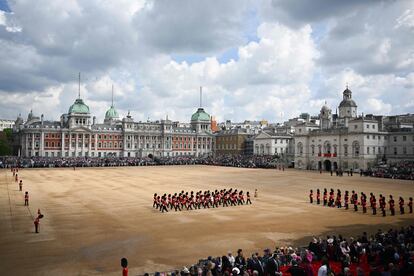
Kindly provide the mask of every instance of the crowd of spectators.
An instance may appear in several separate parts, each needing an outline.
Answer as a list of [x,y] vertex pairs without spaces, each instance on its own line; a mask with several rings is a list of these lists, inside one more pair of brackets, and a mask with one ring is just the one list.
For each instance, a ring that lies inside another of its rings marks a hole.
[[28,168],[62,167],[100,167],[123,166],[143,166],[166,165],[192,165],[197,164],[206,165],[225,166],[249,168],[276,168],[278,159],[274,156],[254,156],[232,155],[221,155],[216,157],[209,156],[197,157],[192,157],[188,156],[184,157],[153,157],[155,158],[147,157],[110,157],[104,158],[82,157],[63,158],[57,157],[28,157],[24,158],[18,157],[0,157],[0,168],[14,167],[16,166]]
[[369,176],[385,178],[400,179],[410,180],[414,180],[414,161],[402,161],[397,163],[389,165],[385,165],[377,166],[371,169],[364,171],[361,172],[362,175]]
[[262,255],[256,252],[246,257],[242,249],[238,250],[236,256],[229,252],[221,257],[209,257],[191,266],[185,267],[181,270],[165,273],[155,273],[156,276],[175,276],[179,275],[188,276],[231,276],[241,275],[246,276],[295,275],[316,276],[345,275],[393,276],[414,275],[414,225],[397,230],[392,228],[388,231],[379,230],[374,234],[369,236],[366,232],[355,238],[346,238],[340,235],[336,236],[328,236],[324,239],[314,237],[307,248],[277,247],[273,250],[265,249]]

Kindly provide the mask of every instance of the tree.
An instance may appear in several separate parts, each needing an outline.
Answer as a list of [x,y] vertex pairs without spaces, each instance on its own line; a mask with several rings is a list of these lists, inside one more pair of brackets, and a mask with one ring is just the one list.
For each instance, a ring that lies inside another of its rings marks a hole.
[[12,129],[5,129],[1,132],[0,133],[0,156],[11,155],[12,153]]

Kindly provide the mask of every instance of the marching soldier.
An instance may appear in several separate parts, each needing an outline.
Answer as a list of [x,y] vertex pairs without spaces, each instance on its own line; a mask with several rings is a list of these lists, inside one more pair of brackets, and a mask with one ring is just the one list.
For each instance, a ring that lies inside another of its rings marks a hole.
[[365,194],[361,193],[361,204],[363,209],[363,213],[366,213],[367,211],[367,207],[366,207],[367,205],[366,198]]
[[385,197],[380,194],[380,206],[382,213],[383,217],[387,216],[386,215],[386,202]]
[[349,192],[347,191],[345,191],[344,202],[345,209],[348,210],[349,208]]
[[252,204],[251,200],[250,199],[250,195],[248,191],[246,194],[246,199],[247,197],[246,202],[246,204]]
[[336,203],[337,208],[342,208],[341,193],[341,192],[338,188],[337,192]]
[[353,191],[352,190],[353,195],[353,199],[354,211],[357,212],[358,210],[358,194]]
[[29,196],[28,191],[25,192],[24,201],[24,206],[29,206]]
[[22,187],[23,185],[22,180],[20,180],[19,185],[19,191],[22,191]]

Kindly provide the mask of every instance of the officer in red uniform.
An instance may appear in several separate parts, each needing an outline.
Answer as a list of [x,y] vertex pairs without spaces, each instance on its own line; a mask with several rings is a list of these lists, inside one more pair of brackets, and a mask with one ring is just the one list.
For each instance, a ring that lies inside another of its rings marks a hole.
[[327,204],[327,190],[325,187],[323,195],[323,203],[324,201],[323,205],[326,206]]
[[22,187],[23,185],[22,180],[20,180],[19,185],[19,191],[22,191]]

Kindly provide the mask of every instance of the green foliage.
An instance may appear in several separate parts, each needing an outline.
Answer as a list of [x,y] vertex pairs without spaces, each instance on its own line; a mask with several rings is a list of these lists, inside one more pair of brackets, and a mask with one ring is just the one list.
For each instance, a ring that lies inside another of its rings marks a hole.
[[12,145],[11,147],[12,141],[12,129],[5,129],[1,132],[0,133],[0,156],[9,155],[13,154],[12,153]]

